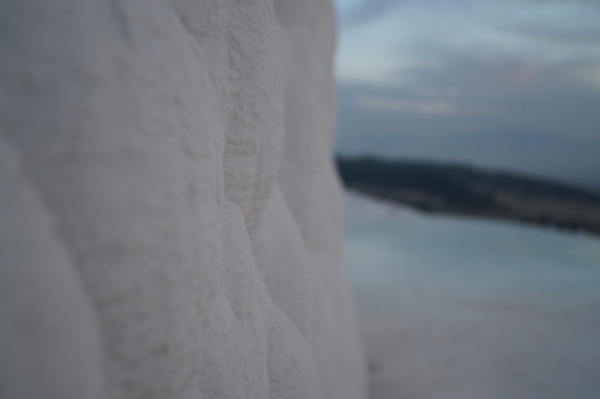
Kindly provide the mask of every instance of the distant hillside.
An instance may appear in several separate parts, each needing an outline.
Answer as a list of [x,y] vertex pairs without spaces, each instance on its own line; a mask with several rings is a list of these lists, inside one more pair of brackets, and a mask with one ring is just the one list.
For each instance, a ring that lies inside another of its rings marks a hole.
[[461,165],[429,163],[425,162],[391,161],[368,157],[366,158],[338,158],[337,162],[340,174],[346,187],[379,197],[403,203],[425,211],[462,214],[514,220],[545,225],[550,225],[571,230],[582,230],[600,235],[600,195],[591,191],[557,182],[503,172],[492,172]]

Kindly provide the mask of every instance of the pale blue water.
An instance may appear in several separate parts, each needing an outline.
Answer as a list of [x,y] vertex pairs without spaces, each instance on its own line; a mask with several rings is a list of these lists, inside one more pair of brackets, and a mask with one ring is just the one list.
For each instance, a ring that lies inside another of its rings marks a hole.
[[411,398],[462,399],[600,399],[600,238],[510,223],[455,217],[425,215],[348,194],[345,238],[347,262],[361,321],[365,350],[371,369],[371,399]]
[[359,306],[364,310],[399,309],[406,307],[404,301],[415,295],[430,299],[443,297],[453,299],[475,296],[519,298],[552,306],[576,306],[588,303],[600,303],[600,237],[562,232],[513,223],[489,221],[483,219],[425,215],[414,212],[395,212],[390,209],[357,217],[350,212],[361,211],[360,206],[348,210],[345,235],[347,259]]

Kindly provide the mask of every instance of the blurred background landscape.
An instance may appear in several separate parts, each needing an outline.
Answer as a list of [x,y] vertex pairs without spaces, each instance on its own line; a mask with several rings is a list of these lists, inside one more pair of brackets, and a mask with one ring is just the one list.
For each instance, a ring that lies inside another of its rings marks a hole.
[[600,190],[600,2],[591,0],[337,0],[339,31],[337,66],[339,113],[337,152],[342,155],[370,154],[388,157],[458,162],[558,179]]
[[359,311],[370,374],[371,398],[600,398],[600,98],[600,1],[584,0],[337,0],[339,35],[336,67],[338,92],[337,164],[348,191],[346,195],[346,254]]

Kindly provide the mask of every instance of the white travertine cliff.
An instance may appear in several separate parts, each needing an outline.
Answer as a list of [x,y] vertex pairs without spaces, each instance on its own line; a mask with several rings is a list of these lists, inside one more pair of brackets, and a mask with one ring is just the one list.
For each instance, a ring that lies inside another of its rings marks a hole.
[[176,398],[254,398],[364,399],[364,373],[353,311],[341,256],[341,199],[330,157],[334,116],[331,63],[334,44],[333,11],[328,0],[0,0],[0,397],[57,399]]

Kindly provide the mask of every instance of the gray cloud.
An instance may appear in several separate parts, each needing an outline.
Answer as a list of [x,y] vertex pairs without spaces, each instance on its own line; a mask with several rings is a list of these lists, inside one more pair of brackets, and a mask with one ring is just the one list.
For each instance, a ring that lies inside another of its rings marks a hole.
[[600,4],[600,0],[515,0],[525,3],[574,3],[593,4]]
[[[467,7],[482,2],[482,0],[389,0],[363,0],[353,7],[342,11],[340,22],[341,28],[352,28],[363,25],[378,19],[397,6],[404,3],[426,4],[441,4],[445,3],[450,4],[455,7]],[[502,0],[505,1],[513,1],[525,3],[531,3],[546,4],[550,3],[559,4],[579,3],[600,6],[600,0]]]
[[[583,25],[575,21],[538,18],[532,12],[531,17],[489,21],[498,24],[494,28],[509,34],[509,40],[494,45],[483,40],[449,41],[429,33],[430,27],[418,25],[412,38],[398,43],[396,58],[416,60],[412,63],[398,63],[402,68],[381,80],[389,82],[388,86],[344,83],[339,88],[338,152],[352,154],[365,153],[466,162],[494,168],[522,171],[588,185],[600,190],[600,107],[600,88],[596,72],[600,64],[600,52],[593,46],[600,41],[600,27],[595,27],[593,16]],[[475,3],[471,0],[366,0],[345,15],[344,23],[347,28],[374,22],[401,4],[452,4],[455,9]],[[573,3],[600,4],[600,0],[519,0],[523,2],[554,3]],[[514,3],[518,0],[494,0]]]
[[514,32],[528,36],[553,42],[560,42],[568,44],[583,44],[581,43],[596,45],[600,42],[600,26],[596,27],[596,29],[580,30],[569,30],[553,28],[527,26],[529,27],[518,27],[513,30]]
[[[346,84],[341,85],[339,91],[339,108],[338,151],[345,153],[374,153],[383,155],[458,161],[490,167],[522,171],[588,185],[600,190],[600,114],[596,111],[600,105],[600,90],[583,85],[574,85],[565,76],[565,72],[577,64],[557,65],[553,67],[525,64],[518,59],[497,57],[492,59],[480,59],[464,54],[455,54],[436,66],[412,71],[409,79],[410,85],[381,87]],[[365,97],[392,101],[415,102],[448,100],[456,103],[461,112],[453,114],[426,114],[410,111],[410,107],[395,111],[391,108],[363,107],[357,99]],[[530,68],[534,71],[535,81],[529,81]]]
[[340,22],[342,26],[350,28],[362,25],[377,19],[399,4],[403,2],[403,0],[364,0],[354,7],[342,13]]

